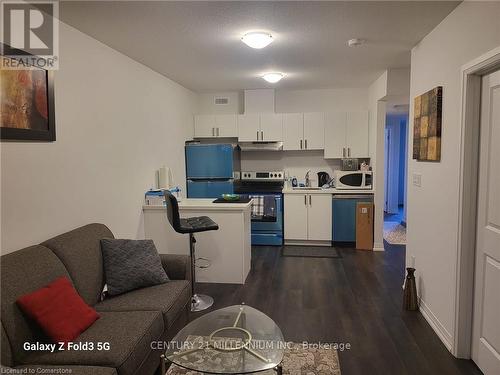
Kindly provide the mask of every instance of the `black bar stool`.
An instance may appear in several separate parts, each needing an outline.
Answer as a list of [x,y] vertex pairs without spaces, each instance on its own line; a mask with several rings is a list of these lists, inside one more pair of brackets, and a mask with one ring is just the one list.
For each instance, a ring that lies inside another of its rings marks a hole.
[[191,264],[192,284],[191,286],[192,290],[191,311],[201,311],[210,307],[214,302],[213,298],[209,296],[195,293],[195,284],[196,280],[195,271],[196,266],[195,249],[196,240],[194,236],[194,233],[207,231],[218,230],[219,228],[218,224],[206,216],[187,218],[180,218],[177,199],[168,190],[164,190],[164,195],[166,203],[168,221],[176,232],[184,234],[189,233]]

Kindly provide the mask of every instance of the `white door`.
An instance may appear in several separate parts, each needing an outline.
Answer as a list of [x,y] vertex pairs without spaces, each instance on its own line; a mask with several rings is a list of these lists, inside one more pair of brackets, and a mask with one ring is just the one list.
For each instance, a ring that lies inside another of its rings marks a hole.
[[303,129],[304,121],[302,113],[283,113],[283,150],[299,150],[303,149]]
[[260,140],[260,114],[245,114],[243,115],[238,115],[238,135],[239,141],[256,141]]
[[200,138],[213,137],[217,134],[215,128],[216,128],[215,115],[196,115],[194,118],[194,129],[195,127],[194,137]]
[[362,158],[369,157],[368,146],[369,148],[369,136],[368,113],[367,111],[353,111],[347,113],[346,130],[346,137],[347,157]]
[[284,235],[286,240],[307,240],[308,227],[307,222],[308,217],[307,213],[308,203],[306,194],[284,194]]
[[324,150],[324,142],[325,114],[322,112],[313,112],[311,113],[304,113],[304,149],[311,150]]
[[237,137],[238,135],[237,119],[237,115],[233,114],[228,114],[224,115],[215,115],[216,125],[216,136],[221,137]]
[[326,158],[341,158],[346,157],[347,153],[346,146],[346,123],[347,117],[346,112],[330,112],[326,114],[324,156]]
[[482,82],[481,134],[480,149],[477,223],[476,249],[473,327],[472,358],[485,375],[500,374],[500,218],[500,146],[500,82],[500,71],[484,76]]
[[282,114],[277,114],[271,113],[273,114],[261,114],[260,119],[261,136],[261,140],[268,141],[282,141],[283,136],[282,135],[282,118],[283,120]]
[[332,239],[332,194],[310,194],[308,197],[308,240],[329,241]]

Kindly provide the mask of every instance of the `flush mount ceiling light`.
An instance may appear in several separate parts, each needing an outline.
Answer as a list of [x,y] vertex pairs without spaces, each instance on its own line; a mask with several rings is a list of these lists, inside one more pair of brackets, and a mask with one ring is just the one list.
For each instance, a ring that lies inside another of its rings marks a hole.
[[363,39],[358,38],[349,39],[347,43],[349,47],[354,47],[359,46],[365,43],[365,40]]
[[276,83],[281,80],[284,76],[284,74],[282,73],[277,72],[273,72],[271,73],[267,73],[262,76],[263,79],[270,83]]
[[244,43],[250,47],[256,49],[261,49],[269,45],[273,40],[273,38],[271,34],[263,32],[251,32],[246,34],[241,38],[241,39],[243,43]]

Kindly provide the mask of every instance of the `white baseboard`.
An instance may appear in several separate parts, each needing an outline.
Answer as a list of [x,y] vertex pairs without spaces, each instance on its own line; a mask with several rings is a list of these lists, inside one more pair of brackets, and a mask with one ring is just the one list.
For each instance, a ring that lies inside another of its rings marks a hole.
[[385,251],[385,249],[383,243],[374,243],[373,250],[374,251]]
[[421,298],[420,300],[419,310],[429,324],[443,343],[450,352],[452,352],[453,344],[453,337],[425,303]]

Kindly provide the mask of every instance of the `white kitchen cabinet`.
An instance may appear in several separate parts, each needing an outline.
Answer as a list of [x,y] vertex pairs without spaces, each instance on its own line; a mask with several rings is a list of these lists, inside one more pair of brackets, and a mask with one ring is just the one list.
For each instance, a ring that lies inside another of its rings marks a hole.
[[308,235],[307,226],[308,222],[307,207],[307,194],[284,194],[284,233],[285,239],[300,240],[308,240]]
[[283,135],[282,124],[283,118],[283,114],[268,113],[270,114],[260,114],[260,132],[261,130],[260,139],[262,141],[282,141]]
[[299,150],[303,149],[304,127],[303,113],[283,113],[283,150]]
[[215,115],[216,125],[216,136],[221,137],[237,137],[238,135],[237,118],[237,114],[228,114],[224,115]]
[[332,241],[332,194],[310,194],[308,198],[308,239],[320,241]]
[[304,150],[324,150],[324,142],[325,114],[322,112],[313,112],[309,113],[304,113]]
[[353,111],[347,112],[346,131],[346,139],[347,155],[348,157],[361,158],[369,156],[369,119],[367,111]]
[[282,141],[282,114],[268,113],[270,114],[246,114],[238,116],[238,135],[239,141],[247,142],[264,141]]
[[331,112],[326,115],[325,136],[325,145],[324,158],[344,158],[348,157],[359,158],[369,157],[369,136],[368,115],[368,111],[352,111],[348,112]]
[[291,242],[296,241],[316,241],[317,244],[323,244],[328,245],[332,238],[332,198],[331,194],[301,194],[293,193],[284,195],[284,217],[285,241]]
[[242,115],[238,115],[238,141],[249,142],[260,140],[260,114],[244,114]]
[[347,157],[345,148],[346,144],[346,130],[347,112],[330,112],[326,114],[325,137],[325,141],[324,158],[340,158]]
[[206,138],[229,137],[238,137],[237,123],[237,119],[236,115],[230,114],[225,115],[196,115],[194,118],[195,129],[194,134],[194,138]]
[[215,133],[216,123],[214,115],[196,115],[194,118],[194,138],[206,138],[215,137]]

